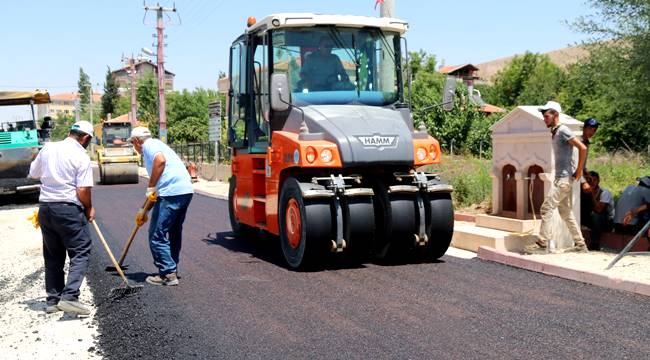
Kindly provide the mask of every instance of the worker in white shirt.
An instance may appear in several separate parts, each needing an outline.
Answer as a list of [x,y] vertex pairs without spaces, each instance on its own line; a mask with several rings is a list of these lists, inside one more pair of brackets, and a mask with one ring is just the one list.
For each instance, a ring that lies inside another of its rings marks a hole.
[[[68,137],[61,141],[46,144],[31,164],[29,177],[40,179],[42,185],[39,198],[39,212],[38,217],[43,237],[43,252],[45,268],[46,312],[51,313],[62,311],[82,315],[89,315],[90,309],[79,301],[80,288],[88,268],[92,243],[87,223],[94,220],[95,211],[92,205],[91,194],[93,183],[93,177],[90,160],[85,150],[90,143],[93,136],[93,127],[88,121],[79,121],[72,125]],[[70,258],[69,270],[65,280],[64,266],[67,254]]]

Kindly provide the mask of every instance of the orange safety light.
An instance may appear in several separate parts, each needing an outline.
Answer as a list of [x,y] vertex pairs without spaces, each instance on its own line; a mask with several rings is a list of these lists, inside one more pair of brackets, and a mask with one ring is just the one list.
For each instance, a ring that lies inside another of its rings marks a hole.
[[317,157],[317,152],[315,148],[311,146],[308,146],[306,150],[306,159],[308,163],[313,164]]
[[247,21],[247,25],[248,27],[253,26],[256,22],[256,18],[253,16],[249,16],[251,17],[248,17]]

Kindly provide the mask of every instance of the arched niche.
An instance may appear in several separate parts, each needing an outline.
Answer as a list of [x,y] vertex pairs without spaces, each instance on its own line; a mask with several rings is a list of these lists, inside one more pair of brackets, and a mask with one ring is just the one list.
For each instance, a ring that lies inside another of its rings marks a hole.
[[516,214],[517,206],[517,189],[515,176],[516,172],[516,168],[510,164],[506,164],[502,169],[502,207],[503,215],[511,217]]

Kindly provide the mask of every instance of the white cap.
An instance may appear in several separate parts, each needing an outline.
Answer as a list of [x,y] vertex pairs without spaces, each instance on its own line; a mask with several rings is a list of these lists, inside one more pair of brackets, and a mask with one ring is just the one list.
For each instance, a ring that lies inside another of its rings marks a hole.
[[139,126],[132,129],[131,134],[127,141],[130,142],[135,138],[151,137],[151,133],[149,129],[147,127]]
[[92,136],[90,137],[94,136],[93,127],[88,121],[79,121],[74,123],[71,127],[71,131],[74,131],[83,133]]
[[562,109],[560,104],[554,101],[548,101],[544,106],[539,108],[540,113],[541,112],[544,112],[548,110],[554,110],[559,113],[562,113]]

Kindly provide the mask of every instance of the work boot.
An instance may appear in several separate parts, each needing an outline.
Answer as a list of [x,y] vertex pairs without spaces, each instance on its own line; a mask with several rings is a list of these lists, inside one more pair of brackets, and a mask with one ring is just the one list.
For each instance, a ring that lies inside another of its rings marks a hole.
[[71,313],[79,315],[85,315],[83,316],[89,315],[91,311],[87,306],[83,304],[78,301],[72,300],[60,300],[57,306],[59,310],[63,311],[67,313]]
[[166,275],[160,276],[162,275],[149,276],[146,278],[146,282],[153,285],[172,286],[178,285],[179,281],[176,275],[176,273],[171,273]]
[[538,238],[533,244],[528,245],[524,247],[524,254],[530,254],[528,255],[537,254],[544,254],[548,253],[548,250],[547,246],[542,240]]
[[47,304],[45,311],[48,314],[56,313],[62,310],[59,308],[57,303],[53,303],[51,304]]
[[584,242],[582,243],[578,243],[573,247],[567,250],[566,252],[585,253],[586,253],[589,251],[585,243]]

